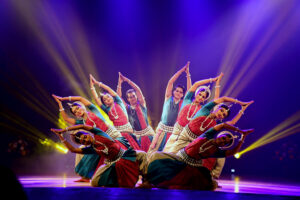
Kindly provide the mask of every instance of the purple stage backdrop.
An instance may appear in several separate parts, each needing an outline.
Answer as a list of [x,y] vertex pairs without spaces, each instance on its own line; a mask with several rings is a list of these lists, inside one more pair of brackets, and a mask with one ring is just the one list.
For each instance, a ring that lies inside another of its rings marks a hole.
[[[189,61],[192,81],[215,77],[221,72],[225,74],[221,89],[221,95],[232,96],[244,101],[255,100],[254,104],[249,107],[237,125],[241,128],[254,128],[255,132],[247,137],[243,148],[248,147],[266,134],[270,136],[237,159],[233,157],[226,160],[222,177],[229,177],[233,174],[250,179],[258,178],[300,182],[299,166],[300,160],[300,114],[300,91],[299,87],[300,61],[300,2],[296,0],[255,1],[220,1],[216,0],[196,1],[189,0],[185,1],[142,1],[138,0],[120,1],[87,1],[83,0],[55,1],[41,1],[3,0],[0,6],[0,65],[1,147],[4,156],[0,162],[14,169],[17,174],[73,174],[74,157],[71,153],[62,154],[50,145],[45,145],[45,138],[58,143],[58,139],[48,129],[59,126],[55,123],[55,117],[59,117],[58,108],[51,94],[62,96],[83,95],[90,99],[89,74],[93,74],[99,80],[116,90],[119,71],[140,86],[145,96],[152,125],[156,126],[160,119],[166,86],[171,76]],[[17,139],[22,140],[28,153],[9,152]],[[185,85],[187,79],[183,74],[177,82]],[[232,117],[240,109],[234,104]],[[123,94],[128,89],[129,85],[124,85]]]

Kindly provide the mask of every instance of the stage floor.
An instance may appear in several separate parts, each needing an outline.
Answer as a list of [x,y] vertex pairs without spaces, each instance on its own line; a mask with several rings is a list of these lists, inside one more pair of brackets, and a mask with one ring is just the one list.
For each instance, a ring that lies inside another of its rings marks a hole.
[[[89,185],[89,183],[81,183],[73,182],[79,178],[77,177],[39,177],[37,176],[33,177],[19,177],[19,179],[30,199],[36,199],[29,196],[41,194],[42,195],[46,188],[51,193],[57,191],[61,194],[64,187],[67,194],[69,190],[74,196],[78,191],[90,193],[89,195],[95,191],[96,193],[100,192],[103,196],[104,194],[119,193],[125,193],[126,198],[120,198],[120,196],[110,196],[113,198],[107,198],[107,195],[105,199],[138,199],[137,197],[143,194],[147,194],[147,199],[156,199],[158,197],[170,199],[185,198],[188,193],[189,198],[195,197],[196,198],[200,195],[202,196],[214,198],[236,199],[294,199],[300,199],[300,185],[288,185],[273,183],[253,182],[241,181],[237,178],[234,180],[219,180],[219,184],[221,187],[216,190],[216,192],[191,191],[183,190],[146,189],[135,189],[113,188],[94,188]],[[128,194],[132,194],[134,198],[129,198]],[[151,198],[148,193],[154,196],[156,196],[155,198]],[[245,196],[237,196],[241,194]],[[161,197],[165,195],[165,198]]]

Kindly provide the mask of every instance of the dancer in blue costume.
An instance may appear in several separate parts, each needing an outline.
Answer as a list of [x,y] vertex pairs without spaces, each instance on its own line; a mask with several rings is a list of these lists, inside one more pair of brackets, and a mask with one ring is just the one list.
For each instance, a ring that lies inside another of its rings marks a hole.
[[[74,96],[64,97],[60,97],[53,94],[53,98],[54,98],[58,104],[60,113],[63,119],[69,124],[73,125],[80,124],[84,124],[96,127],[108,133],[112,138],[116,139],[124,140],[124,138],[122,139],[122,136],[114,127],[107,124],[103,116],[96,107],[96,106],[86,99],[82,97]],[[89,182],[89,180],[93,175],[100,161],[99,155],[81,155],[77,154],[75,161],[75,173],[82,177],[81,179],[77,180],[77,182]],[[68,116],[63,107],[62,101],[75,101],[70,106],[70,111],[75,117],[75,119]],[[91,111],[92,112],[87,112],[86,107]]]
[[136,84],[126,77],[124,76],[119,72],[119,79],[117,89],[117,93],[121,98],[122,96],[122,84],[123,82],[127,82],[133,89],[131,89],[127,90],[126,94],[126,98],[129,103],[128,105],[124,100],[123,100],[126,107],[130,123],[133,128],[133,132],[137,139],[142,150],[146,152],[148,151],[154,135],[155,134],[153,129],[152,128],[149,124],[148,120],[146,103],[144,97],[140,88]]
[[183,72],[186,72],[187,80],[187,88],[188,90],[191,86],[191,77],[189,71],[189,66],[190,62],[187,62],[187,64],[172,76],[168,83],[165,94],[165,99],[163,107],[163,111],[161,116],[161,120],[156,130],[156,133],[154,138],[150,146],[149,151],[150,153],[154,151],[162,151],[169,138],[173,131],[173,127],[176,121],[179,110],[182,103],[182,99],[185,94],[185,89],[184,87],[179,85],[175,86],[175,88],[173,91],[173,85],[174,83]]

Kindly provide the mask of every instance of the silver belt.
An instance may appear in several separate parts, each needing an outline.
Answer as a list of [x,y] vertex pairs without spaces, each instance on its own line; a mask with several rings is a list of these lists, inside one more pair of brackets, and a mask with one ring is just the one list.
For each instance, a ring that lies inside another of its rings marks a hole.
[[115,159],[112,160],[106,159],[104,161],[105,164],[110,165],[120,160],[123,155],[125,151],[125,149],[124,151],[121,147],[120,150]]
[[133,131],[132,127],[129,122],[127,124],[119,126],[115,126],[116,129],[120,132],[127,132],[132,133]]
[[195,134],[189,129],[188,124],[187,127],[186,125],[184,129],[186,130],[187,136],[191,141],[192,141],[197,138],[198,138],[198,135]]
[[174,126],[168,126],[164,124],[163,124],[161,121],[158,125],[157,129],[160,129],[164,131],[165,132],[172,133],[174,128],[172,127]]
[[106,132],[106,133],[114,139],[115,139],[122,136],[120,133],[115,127],[109,126],[109,127]]
[[189,166],[200,167],[204,165],[202,165],[202,161],[201,159],[197,160],[188,156],[185,151],[184,149],[183,149],[179,151],[176,155],[180,157],[186,164],[191,165]]
[[148,126],[148,127],[144,129],[139,131],[135,131],[135,129],[133,133],[138,136],[151,135],[155,134],[154,133],[154,132],[151,126]]

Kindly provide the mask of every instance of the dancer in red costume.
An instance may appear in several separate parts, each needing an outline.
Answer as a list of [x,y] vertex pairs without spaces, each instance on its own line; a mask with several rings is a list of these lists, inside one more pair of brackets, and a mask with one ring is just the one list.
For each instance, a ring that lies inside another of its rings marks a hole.
[[[140,150],[140,147],[136,138],[133,134],[133,130],[128,120],[128,116],[127,113],[126,108],[122,100],[117,94],[117,93],[108,86],[104,84],[101,82],[96,81],[96,80],[91,74],[90,76],[90,85],[93,96],[95,100],[98,105],[109,117],[109,118],[113,123],[115,127],[122,135],[122,136],[126,138],[132,147],[136,150]],[[106,93],[100,93],[100,98],[99,98],[95,88],[94,86],[95,84],[106,91],[108,92]]]

